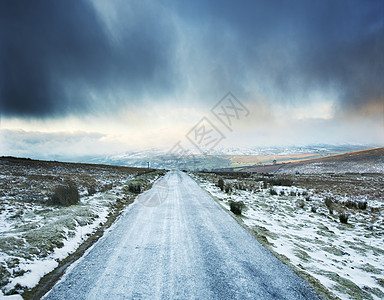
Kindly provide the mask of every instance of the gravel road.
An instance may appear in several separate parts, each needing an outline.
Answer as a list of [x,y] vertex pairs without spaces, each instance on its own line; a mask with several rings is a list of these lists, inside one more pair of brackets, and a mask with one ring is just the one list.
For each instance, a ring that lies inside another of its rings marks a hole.
[[318,299],[315,293],[289,268],[279,261],[263,247],[186,174],[178,171],[171,171],[156,183],[152,189],[142,194],[117,222],[82,259],[78,261],[44,298],[46,299],[296,299]]

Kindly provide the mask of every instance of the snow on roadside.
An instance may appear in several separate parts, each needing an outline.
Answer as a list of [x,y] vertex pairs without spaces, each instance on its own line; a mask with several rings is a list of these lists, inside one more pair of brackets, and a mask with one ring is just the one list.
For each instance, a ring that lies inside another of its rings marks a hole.
[[[285,187],[275,186],[278,195],[270,195],[269,189],[261,189],[257,192],[234,189],[230,194],[221,191],[215,184],[205,178],[192,175],[195,180],[199,182],[202,187],[219,200],[220,205],[229,210],[229,201],[243,201],[246,206],[244,210],[242,219],[245,225],[262,235],[271,250],[286,257],[292,265],[317,279],[336,296],[345,299],[356,299],[360,298],[371,299],[384,299],[384,242],[383,238],[384,226],[383,203],[368,199],[368,207],[381,209],[381,214],[377,221],[367,220],[368,214],[364,211],[358,211],[350,216],[350,224],[341,224],[336,216],[330,215],[324,203],[324,199],[312,194],[310,202],[306,202],[304,196],[289,196],[291,191],[303,193],[303,189],[295,187]],[[304,208],[296,207],[299,199],[306,204]],[[280,195],[280,191],[284,191],[284,195]],[[316,212],[312,211],[312,207],[316,208]]]
[[[8,284],[4,287],[4,291],[10,291],[19,285],[24,287],[33,288],[39,281],[41,277],[50,272],[58,266],[58,262],[74,252],[83,241],[98,228],[100,223],[104,223],[106,221],[108,213],[108,203],[114,199],[113,195],[116,191],[110,191],[106,193],[99,193],[81,200],[92,206],[92,212],[98,216],[91,223],[84,226],[78,225],[73,232],[69,235],[69,229],[63,228],[67,233],[66,239],[63,240],[63,245],[59,248],[55,248],[53,252],[44,258],[35,257],[35,259],[30,260],[28,259],[18,258],[19,262],[16,270],[25,272],[22,276],[18,276],[11,278]],[[15,257],[0,252],[1,256],[1,261],[5,262],[10,259],[15,259]],[[105,201],[105,197],[107,199],[109,194],[110,201]],[[76,209],[74,212],[73,218],[76,218]],[[80,204],[84,205],[85,203]]]
[[[138,175],[130,174],[123,176],[114,181],[113,187],[105,191],[97,192],[89,196],[84,191],[78,204],[65,207],[59,207],[21,201],[9,194],[0,198],[0,298],[10,299],[3,294],[21,293],[27,288],[32,288],[37,285],[42,277],[55,269],[61,260],[65,259],[70,254],[75,252],[79,246],[103,224],[107,221],[109,213],[118,208],[129,198],[135,196],[128,191],[128,184],[132,179],[139,180],[142,187],[146,187],[163,175],[159,172]],[[110,178],[106,177],[98,180],[101,187],[110,183]]]

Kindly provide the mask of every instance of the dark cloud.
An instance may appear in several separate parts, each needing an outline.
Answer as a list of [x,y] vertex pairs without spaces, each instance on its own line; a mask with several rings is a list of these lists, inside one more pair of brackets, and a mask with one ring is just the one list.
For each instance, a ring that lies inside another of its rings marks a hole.
[[[63,1],[0,1],[0,8],[0,100],[0,107],[4,115],[45,116],[72,113],[80,113],[91,110],[96,106],[95,99],[105,98],[104,107],[139,98],[143,94],[153,92],[160,93],[172,84],[171,67],[168,63],[168,46],[171,42],[163,30],[167,30],[166,25],[152,12],[145,9],[135,2],[135,14],[126,19],[122,18],[115,29],[120,31],[117,38],[113,39],[113,32],[109,31],[90,1],[73,0]],[[124,98],[115,94],[111,98],[111,91],[119,91],[124,90]],[[160,77],[162,72],[168,75]]]
[[61,114],[90,112],[106,108],[115,109],[123,103],[167,95],[172,98],[173,93],[192,87],[200,99],[218,100],[228,89],[243,99],[255,94],[264,96],[271,101],[294,102],[299,104],[309,98],[312,92],[330,92],[337,96],[341,108],[358,109],[367,104],[383,101],[384,73],[384,2],[380,0],[364,1],[303,0],[257,1],[164,1],[160,4],[147,1],[105,1],[97,10],[91,1],[74,0],[62,1],[41,1],[0,1],[0,103],[3,114],[44,117]]
[[[369,103],[383,101],[384,81],[384,1],[245,1],[239,2],[227,0],[218,2],[190,1],[186,10],[183,2],[178,8],[187,23],[191,22],[201,29],[203,50],[211,60],[207,63],[214,78],[220,78],[219,85],[221,92],[228,89],[245,96],[251,85],[251,92],[269,96],[270,99],[284,101],[289,103],[306,101],[312,92],[334,93],[341,107],[358,109]],[[201,77],[205,70],[196,77]]]

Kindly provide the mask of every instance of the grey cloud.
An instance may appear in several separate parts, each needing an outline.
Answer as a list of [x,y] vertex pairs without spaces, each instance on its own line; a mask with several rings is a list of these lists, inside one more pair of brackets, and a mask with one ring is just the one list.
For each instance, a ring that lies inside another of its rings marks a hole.
[[160,3],[148,1],[115,1],[101,2],[113,11],[111,15],[87,1],[76,0],[60,1],[4,1],[0,2],[0,108],[4,115],[42,117],[73,113],[80,114],[103,110],[117,110],[121,105],[147,98],[156,100],[162,96],[172,97],[174,93],[183,91],[190,87],[197,93],[196,101],[218,101],[229,89],[243,100],[257,93],[270,101],[293,102],[305,102],[312,91],[333,91],[338,99],[340,107],[357,110],[367,104],[383,101],[384,54],[384,29],[383,2],[379,0],[365,1],[335,1],[329,0],[315,1],[231,1],[164,1]]
[[[159,17],[147,11],[136,2],[131,2],[135,13],[130,20],[120,19],[118,40],[111,41],[111,33],[107,31],[104,23],[90,1],[73,0],[61,1],[1,1],[0,6],[0,109],[4,115],[12,115],[40,117],[86,112],[97,108],[96,99],[112,103],[104,103],[103,108],[111,106],[115,109],[123,101],[130,101],[138,99],[145,93],[164,93],[172,84],[172,71],[168,59],[168,47],[171,43],[164,30],[168,30],[165,22],[160,22]],[[115,90],[120,91],[124,96],[111,95]]]
[[[220,80],[216,84],[222,91],[230,89],[242,96],[246,97],[249,92],[267,95],[271,101],[294,102],[305,102],[313,91],[334,92],[341,107],[349,109],[358,109],[367,104],[383,101],[384,83],[384,5],[382,1],[248,1],[241,2],[229,1],[212,2],[194,1],[189,3],[188,10],[183,10],[183,4],[178,8],[188,22],[193,22],[202,32],[199,41],[207,58],[206,64],[202,71],[198,70],[194,79],[198,82],[200,77],[209,70],[214,77],[211,81]],[[206,85],[202,85],[209,93],[211,78]]]

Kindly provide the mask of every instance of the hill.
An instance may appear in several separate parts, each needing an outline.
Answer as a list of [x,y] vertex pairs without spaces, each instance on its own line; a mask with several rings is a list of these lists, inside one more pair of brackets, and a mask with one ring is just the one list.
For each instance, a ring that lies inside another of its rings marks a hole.
[[313,159],[300,162],[297,162],[284,165],[276,172],[289,174],[296,173],[384,173],[384,147],[381,148],[378,148],[366,150],[351,152],[343,154],[334,155],[322,158]]

